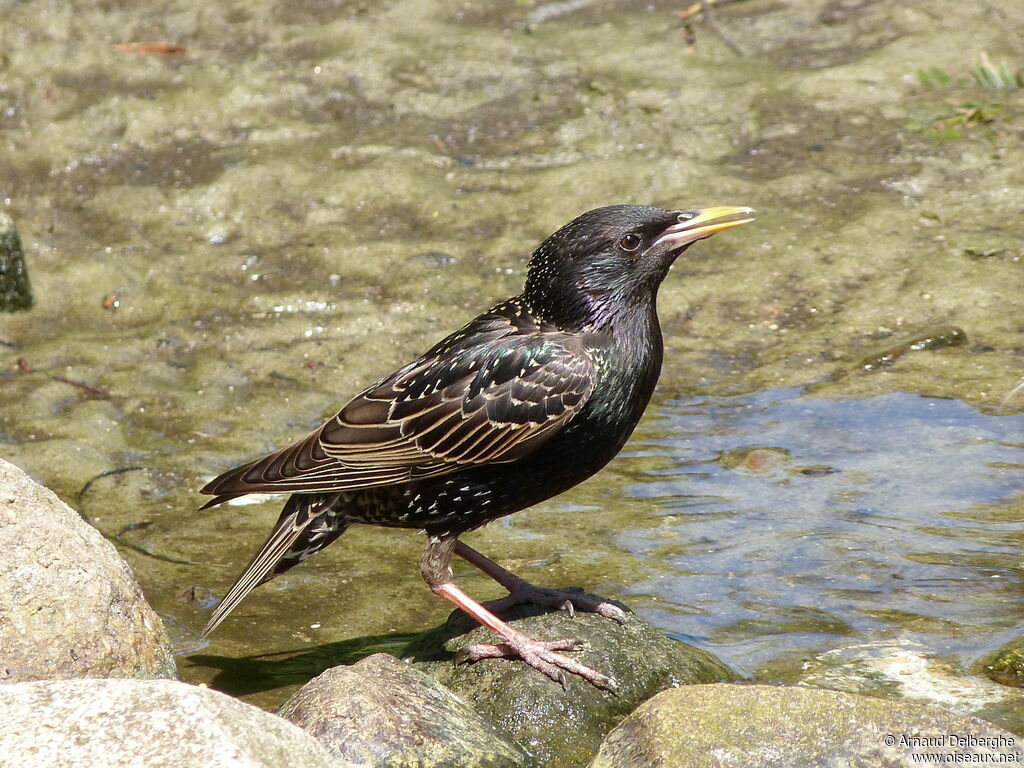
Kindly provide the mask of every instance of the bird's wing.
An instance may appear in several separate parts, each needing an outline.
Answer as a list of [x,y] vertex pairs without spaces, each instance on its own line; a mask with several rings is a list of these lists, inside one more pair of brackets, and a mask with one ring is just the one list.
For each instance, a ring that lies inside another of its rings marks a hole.
[[201,492],[218,496],[208,506],[251,492],[335,492],[395,484],[423,477],[446,474],[471,465],[508,462],[524,457],[562,428],[583,406],[594,388],[594,363],[580,336],[553,331],[519,332],[506,323],[499,332],[473,333],[470,327],[450,337],[419,359],[372,386],[348,403],[339,414],[301,441],[261,459],[225,473],[208,484]]

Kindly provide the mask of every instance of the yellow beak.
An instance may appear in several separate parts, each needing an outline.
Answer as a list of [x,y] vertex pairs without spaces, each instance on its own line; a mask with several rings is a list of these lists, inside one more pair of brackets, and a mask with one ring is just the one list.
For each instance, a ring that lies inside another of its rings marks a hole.
[[653,243],[652,247],[667,244],[675,248],[706,238],[716,233],[754,220],[754,212],[752,208],[733,206],[717,206],[703,209],[679,212],[678,223],[671,226]]

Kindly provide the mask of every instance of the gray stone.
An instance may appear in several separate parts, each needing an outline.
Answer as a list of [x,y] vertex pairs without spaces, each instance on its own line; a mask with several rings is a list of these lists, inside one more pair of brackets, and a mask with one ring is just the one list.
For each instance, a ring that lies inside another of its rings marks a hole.
[[502,615],[519,629],[536,640],[555,640],[571,636],[585,643],[582,649],[568,653],[593,669],[613,677],[620,685],[615,693],[599,689],[575,675],[567,675],[567,690],[521,662],[495,658],[457,667],[451,662],[454,653],[469,643],[494,643],[494,635],[455,612],[445,626],[432,630],[413,641],[403,655],[416,661],[416,667],[432,675],[530,751],[539,764],[549,768],[585,765],[592,757],[606,733],[647,698],[664,689],[679,685],[732,679],[732,672],[711,654],[666,637],[662,631],[631,614],[623,624],[593,614],[577,613],[574,618],[563,612],[544,612],[535,606],[519,606]]
[[[590,768],[720,768],[724,766],[757,766],[761,768],[809,768],[814,766],[872,768],[907,768],[932,761],[940,764],[989,763],[1019,764],[1024,758],[1019,737],[982,720],[904,702],[815,688],[720,684],[694,686],[663,692],[638,708],[607,736]],[[955,739],[975,739],[973,745]],[[939,758],[921,758],[925,753]]]
[[377,768],[439,768],[444,765],[465,768],[517,768],[531,764],[527,753],[438,682],[387,654],[375,654],[351,666],[334,667],[310,681],[282,706],[278,713],[315,737],[330,753],[362,766]]
[[0,682],[13,683],[35,680],[86,677],[174,677],[176,667],[162,622],[146,601],[132,573],[111,544],[67,505],[12,464],[0,460],[0,566]]
[[109,679],[93,680],[43,681],[0,686],[0,768],[166,768],[170,766],[233,768],[350,768],[347,763],[331,757],[312,737],[282,719],[215,691],[174,681]]
[[32,307],[33,300],[20,237],[12,219],[8,214],[0,211],[0,312],[26,311]]

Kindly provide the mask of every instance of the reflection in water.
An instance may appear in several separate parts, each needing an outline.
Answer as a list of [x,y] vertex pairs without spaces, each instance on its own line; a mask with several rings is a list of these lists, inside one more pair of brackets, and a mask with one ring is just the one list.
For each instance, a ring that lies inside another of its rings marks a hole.
[[805,679],[815,653],[871,642],[913,643],[926,657],[951,656],[966,665],[1015,634],[1024,622],[1019,566],[1024,548],[1020,517],[1024,495],[1024,415],[986,416],[959,401],[896,393],[856,401],[808,397],[793,388],[737,397],[681,399],[660,409],[659,438],[641,449],[670,455],[666,468],[627,488],[632,496],[653,501],[662,516],[660,525],[622,532],[619,542],[638,556],[661,564],[661,575],[632,586],[630,601],[652,620],[682,637],[698,640],[736,668],[763,679]]

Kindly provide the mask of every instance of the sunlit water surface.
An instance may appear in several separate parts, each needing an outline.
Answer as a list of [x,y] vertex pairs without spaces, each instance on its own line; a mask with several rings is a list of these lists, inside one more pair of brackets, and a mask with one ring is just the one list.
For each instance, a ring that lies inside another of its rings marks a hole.
[[[743,674],[765,679],[792,679],[941,700],[965,711],[1002,697],[981,678],[954,680],[982,656],[1013,636],[1024,615],[1019,567],[1022,552],[1021,491],[1024,486],[1024,415],[988,416],[961,402],[898,392],[864,399],[829,399],[786,389],[733,397],[679,399],[660,408],[659,439],[646,441],[639,454],[668,457],[668,465],[627,488],[627,494],[653,502],[661,513],[658,525],[620,532],[617,542],[640,558],[658,563],[661,574],[627,588],[626,599],[645,605],[641,613],[676,636],[711,649]],[[944,672],[936,677],[935,662],[941,660]]]

